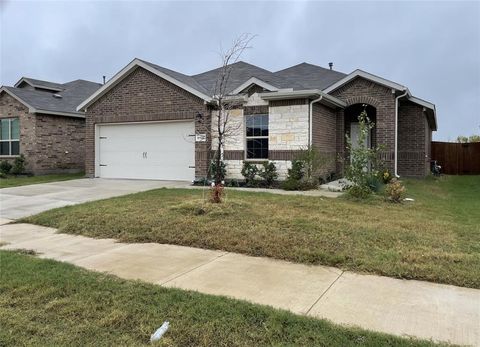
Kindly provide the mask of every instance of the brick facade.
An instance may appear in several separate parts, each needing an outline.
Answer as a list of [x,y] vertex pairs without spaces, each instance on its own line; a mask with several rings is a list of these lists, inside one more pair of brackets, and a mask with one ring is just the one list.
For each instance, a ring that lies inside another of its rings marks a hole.
[[85,159],[85,119],[41,114],[37,114],[35,126],[35,161],[34,165],[36,174],[45,174],[61,172],[75,172],[84,171]]
[[324,160],[326,160],[325,166],[326,164],[325,172],[326,174],[336,172],[337,151],[336,147],[337,137],[336,127],[337,119],[335,110],[327,107],[319,103],[315,103],[312,107],[312,145],[318,149]]
[[[195,132],[207,134],[207,142],[195,142],[195,175],[199,177],[207,175],[210,144],[211,139],[207,130],[211,123],[211,112],[202,99],[142,68],[138,67],[109,91],[88,107],[86,114],[86,159],[85,163],[87,176],[93,177],[95,173],[95,125],[105,123],[135,122],[150,121],[183,120],[191,119],[195,121]],[[198,113],[202,114],[202,118],[195,120]]]
[[[387,168],[392,172],[394,171],[395,130],[395,94],[388,88],[362,78],[358,77],[347,83],[330,94],[346,102],[348,106],[356,104],[367,104],[376,108],[376,124],[375,129],[376,144],[384,146],[385,151],[381,154]],[[337,144],[337,149],[341,155],[345,155],[345,144],[344,139],[338,139]],[[337,123],[345,122],[344,112],[339,112]],[[347,123],[344,130],[348,132]]]
[[[26,106],[6,93],[0,94],[0,118],[11,118],[18,117],[20,124],[20,153],[24,155],[26,159],[26,171],[36,175],[53,173],[72,172],[79,172],[84,170],[84,154],[85,120],[82,118],[78,118],[59,116],[54,116],[39,114],[31,114]],[[7,159],[12,162],[14,158],[4,157],[0,157],[1,160]]]
[[398,125],[398,174],[401,176],[422,177],[429,173],[431,156],[431,139],[432,133],[422,106],[406,101],[401,101],[399,106]]

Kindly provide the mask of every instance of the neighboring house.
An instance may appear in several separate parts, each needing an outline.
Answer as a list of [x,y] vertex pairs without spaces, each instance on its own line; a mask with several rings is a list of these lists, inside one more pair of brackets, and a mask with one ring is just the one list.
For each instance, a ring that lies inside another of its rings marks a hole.
[[[238,132],[227,141],[224,154],[229,178],[239,178],[243,161],[259,162],[269,160],[276,164],[281,178],[285,177],[293,159],[308,145],[314,146],[327,157],[331,158],[327,171],[342,174],[343,168],[337,157],[348,157],[345,147],[345,133],[356,139],[358,135],[358,116],[364,107],[376,125],[368,139],[369,145],[384,145],[381,155],[389,170],[403,176],[425,176],[429,171],[431,133],[437,128],[434,105],[411,95],[407,87],[360,70],[347,74],[304,63],[274,73],[242,61],[231,65],[229,93],[238,99],[238,107],[230,112],[231,120],[238,125]],[[86,114],[86,174],[91,177],[187,180],[206,176],[212,155],[212,117],[215,113],[212,99],[218,69],[191,76],[182,74],[139,59],[135,59],[76,108]]]
[[77,80],[62,84],[22,77],[13,87],[4,86],[0,88],[0,126],[1,130],[0,143],[0,160],[7,160],[11,161],[21,153],[26,157],[27,171],[34,174],[42,174],[66,172],[78,172],[84,170],[85,156],[85,117],[84,113],[76,111],[77,106],[100,87],[100,84],[82,80]]

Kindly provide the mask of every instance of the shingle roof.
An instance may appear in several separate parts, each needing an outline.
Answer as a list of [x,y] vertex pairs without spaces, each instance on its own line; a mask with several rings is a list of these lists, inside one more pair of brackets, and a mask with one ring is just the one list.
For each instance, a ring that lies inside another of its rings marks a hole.
[[[281,76],[275,74],[270,71],[242,61],[240,61],[229,65],[231,70],[229,80],[227,86],[227,92],[230,92],[251,78],[255,77],[278,88],[293,88],[297,89],[303,87],[294,81],[287,80]],[[217,68],[212,70],[191,76],[200,84],[212,95],[215,93],[215,85],[221,68]]]
[[56,91],[60,91],[64,89],[63,85],[59,83],[56,83],[42,80],[34,79],[26,77],[22,77],[15,85],[15,87],[21,85],[23,81],[24,82],[34,87],[53,90]]
[[197,81],[191,76],[186,75],[160,66],[140,59],[137,59],[152,67],[162,72],[183,83],[203,93],[208,94],[210,92],[206,89]]
[[336,71],[328,69],[315,65],[307,63],[303,63],[275,72],[274,74],[287,80],[293,82],[300,84],[304,89],[318,89],[322,90],[333,84],[346,76],[346,74]]
[[[53,85],[61,86],[62,90],[58,92],[54,92],[13,87],[2,87],[13,94],[30,106],[38,110],[62,113],[73,113],[81,115],[85,115],[76,111],[76,107],[84,100],[98,89],[101,85],[97,83],[79,79],[63,84],[48,82]],[[52,95],[57,94],[62,96],[61,98],[57,98]]]

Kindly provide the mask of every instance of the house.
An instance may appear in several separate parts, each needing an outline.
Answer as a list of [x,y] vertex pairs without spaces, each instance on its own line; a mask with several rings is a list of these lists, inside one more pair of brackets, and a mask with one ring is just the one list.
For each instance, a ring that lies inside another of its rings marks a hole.
[[77,80],[62,84],[22,77],[13,87],[4,86],[0,88],[0,126],[1,130],[0,145],[0,160],[6,160],[11,161],[20,154],[25,155],[27,172],[35,174],[42,174],[83,171],[85,160],[85,114],[76,110],[77,106],[100,87],[100,84],[83,80]]
[[[239,178],[243,161],[259,162],[267,160],[275,162],[281,178],[285,178],[288,168],[301,149],[311,144],[330,159],[327,170],[342,175],[343,165],[335,158],[348,156],[345,147],[345,134],[358,138],[358,116],[364,107],[375,124],[368,139],[369,145],[383,145],[381,156],[390,171],[401,176],[424,177],[429,171],[431,132],[437,129],[435,105],[413,96],[407,87],[361,70],[346,74],[311,64],[304,63],[274,72],[240,61],[230,66],[229,94],[238,100],[238,106],[230,112],[231,122],[238,124],[238,131],[226,141],[224,154],[228,178]],[[86,119],[86,172],[89,177],[189,180],[206,176],[212,155],[212,117],[215,113],[212,97],[219,70],[217,69],[190,76],[139,59],[135,59],[79,105],[77,111],[84,112]]]

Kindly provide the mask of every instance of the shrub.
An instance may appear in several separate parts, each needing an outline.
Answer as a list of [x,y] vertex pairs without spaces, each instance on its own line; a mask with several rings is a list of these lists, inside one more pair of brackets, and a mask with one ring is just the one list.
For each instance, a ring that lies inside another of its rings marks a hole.
[[303,161],[302,160],[294,159],[296,160],[292,160],[292,166],[289,170],[288,168],[288,173],[287,180],[297,180],[297,181],[301,180],[304,176],[304,169],[305,165]]
[[391,173],[386,169],[382,170],[379,170],[378,175],[378,179],[382,181],[384,184],[388,184],[392,179],[393,177]]
[[216,180],[218,174],[219,176],[219,181],[224,181],[226,176],[226,164],[224,161],[220,161],[220,165],[217,169],[217,160],[213,159],[210,164],[209,170],[209,174],[212,179]]
[[25,168],[26,162],[25,158],[23,154],[21,154],[21,155],[15,158],[11,171],[11,173],[15,175],[19,175],[25,173]]
[[241,172],[242,176],[245,178],[246,184],[246,185],[250,187],[255,185],[255,178],[258,173],[258,167],[254,164],[247,162],[243,161],[243,166]]
[[301,180],[287,179],[281,183],[281,188],[285,190],[292,191],[304,191],[314,189],[316,189],[319,185],[314,182],[306,180]]
[[271,187],[274,183],[277,180],[278,176],[277,170],[275,164],[272,162],[263,162],[263,167],[258,174],[264,181],[264,182],[267,187]]
[[372,191],[369,187],[365,187],[357,185],[351,185],[347,190],[347,194],[351,197],[355,198],[356,199],[362,200],[366,199],[371,196],[372,192]]
[[376,193],[380,191],[382,186],[383,186],[383,182],[379,179],[377,175],[372,175],[367,177],[367,181],[368,187],[371,191]]
[[325,182],[327,179],[329,173],[328,168],[335,160],[333,156],[323,153],[319,152],[317,148],[312,146],[308,146],[307,148],[301,149],[299,153],[295,159],[303,162],[303,174],[305,179],[309,181]]
[[405,197],[406,189],[401,182],[395,178],[396,179],[392,179],[390,183],[386,185],[385,192],[385,196],[386,200],[392,202],[397,203],[401,203]]
[[8,175],[10,172],[12,168],[12,166],[8,161],[4,160],[0,162],[0,173],[5,174],[3,175]]

